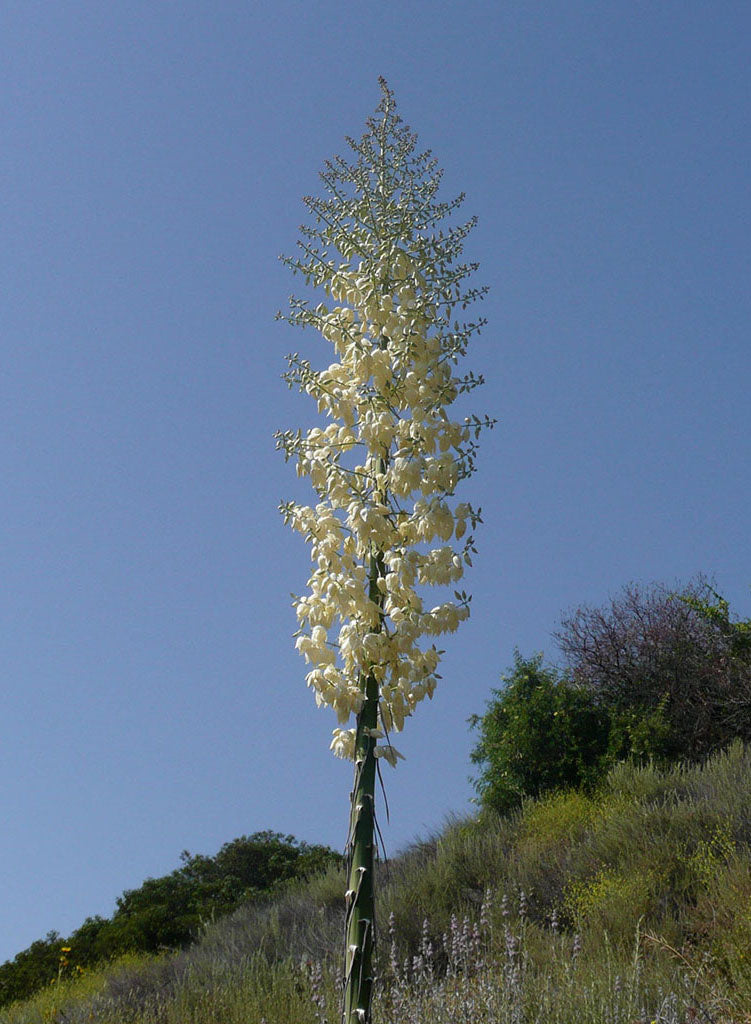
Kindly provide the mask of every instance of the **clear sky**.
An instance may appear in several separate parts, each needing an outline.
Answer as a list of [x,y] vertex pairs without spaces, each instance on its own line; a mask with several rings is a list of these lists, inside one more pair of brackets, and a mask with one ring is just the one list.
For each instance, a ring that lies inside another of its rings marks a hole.
[[110,914],[121,891],[176,867],[181,849],[209,853],[238,835],[268,828],[342,848],[351,772],[327,752],[334,716],[315,707],[290,635],[296,626],[288,595],[306,584],[309,551],[281,522],[276,504],[298,492],[293,471],[273,449],[273,430],[314,421],[311,405],[281,383],[285,352],[305,349],[308,336],[272,319],[295,285],[276,255],[294,248],[304,195],[318,190],[317,172],[377,106],[381,74],[395,90],[401,114],[445,167],[446,196],[466,190],[466,211],[481,218],[467,249],[491,290],[483,311],[489,320],[466,365],[488,379],[475,404],[499,421],[462,496],[483,507],[471,622],[447,641],[442,684],[397,742],[408,760],[387,774],[392,822],[384,831],[389,851],[470,809],[468,716],[481,710],[514,652],[557,654],[550,635],[565,610],[603,601],[628,581],[682,581],[709,572],[738,615],[751,616],[748,528],[751,415],[749,410],[751,10],[746,2],[682,0],[383,2],[6,0],[0,12],[0,663],[2,674],[0,825],[0,961],[52,929],[70,933],[88,914]]

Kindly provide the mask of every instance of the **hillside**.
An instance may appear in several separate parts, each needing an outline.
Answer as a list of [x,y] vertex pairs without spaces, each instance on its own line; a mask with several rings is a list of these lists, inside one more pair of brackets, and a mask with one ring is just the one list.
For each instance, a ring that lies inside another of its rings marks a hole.
[[[620,1024],[638,1021],[677,1024],[701,1020],[723,1024],[751,1022],[751,749],[737,742],[704,765],[665,770],[624,764],[615,767],[592,796],[572,791],[528,801],[511,815],[452,821],[440,834],[418,843],[380,868],[380,981],[375,1020],[382,1024],[454,1024],[461,1021]],[[338,1017],[336,992],[342,929],[342,876],[334,866],[306,882],[290,882],[277,895],[251,901],[206,927],[198,942],[181,952],[125,956],[73,979],[67,965],[43,994],[0,1010],[0,1024],[48,1022],[119,1024],[249,1024],[332,1024]],[[76,949],[65,955],[75,964]]]
[[67,938],[53,931],[0,966],[0,1007],[32,995],[39,989],[72,975],[79,976],[85,971],[125,953],[150,953],[186,947],[202,933],[205,922],[225,916],[236,907],[269,895],[291,881],[307,878],[328,866],[341,863],[342,857],[328,847],[297,842],[294,837],[265,830],[225,843],[215,856],[193,855],[183,850],[180,867],[166,876],[146,879],[139,888],[126,891],[116,900],[116,908],[111,918],[90,917]]

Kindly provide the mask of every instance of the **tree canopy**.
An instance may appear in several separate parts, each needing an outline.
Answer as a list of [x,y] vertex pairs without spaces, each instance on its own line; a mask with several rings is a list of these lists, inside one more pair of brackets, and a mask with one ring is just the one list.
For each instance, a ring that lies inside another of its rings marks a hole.
[[127,951],[150,952],[185,946],[195,938],[205,922],[232,911],[244,901],[269,895],[292,879],[307,877],[341,861],[342,857],[326,846],[309,844],[296,840],[294,836],[263,830],[225,843],[214,857],[183,852],[180,867],[166,876],[146,879],[137,889],[127,890],[116,900],[116,909],[111,918],[90,917],[66,939],[53,931],[0,966],[0,1005],[27,997],[57,976],[63,955],[65,971],[82,969]]
[[732,620],[728,604],[702,576],[678,590],[629,584],[604,607],[582,606],[564,618],[556,637],[567,662],[562,669],[544,664],[541,655],[528,659],[518,656],[502,687],[493,691],[484,714],[470,719],[479,737],[470,759],[479,769],[475,784],[482,806],[504,813],[526,798],[551,790],[593,786],[615,762],[627,759],[665,763],[700,762],[735,739],[751,741],[751,621]]

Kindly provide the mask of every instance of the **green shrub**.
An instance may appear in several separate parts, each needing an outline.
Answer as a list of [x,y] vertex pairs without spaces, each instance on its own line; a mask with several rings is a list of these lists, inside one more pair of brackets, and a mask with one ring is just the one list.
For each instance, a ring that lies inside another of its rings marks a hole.
[[228,914],[245,902],[279,891],[293,880],[305,878],[341,864],[342,857],[327,847],[300,842],[290,835],[264,831],[227,842],[214,857],[183,853],[181,867],[164,877],[147,879],[138,889],[126,891],[116,902],[116,909],[111,919],[89,918],[67,940],[52,932],[0,966],[0,1006],[27,997],[57,978],[61,946],[72,947],[77,967],[87,968],[127,952],[151,953],[184,947],[197,938],[208,921]]
[[572,881],[564,891],[563,908],[569,921],[581,931],[601,932],[618,942],[629,942],[640,922],[644,919],[654,915],[657,905],[660,886],[660,878],[657,872],[649,869],[645,872],[624,873],[614,869],[600,868],[598,872],[589,879]]
[[554,669],[542,666],[542,655],[526,660],[517,653],[513,670],[505,679],[505,688],[494,690],[485,714],[470,719],[472,726],[478,728],[480,739],[471,755],[471,761],[481,769],[475,784],[482,806],[503,813],[520,804],[524,797],[534,797],[548,791],[591,784],[600,776],[608,747],[610,723],[607,713],[595,705],[589,694],[558,675]]

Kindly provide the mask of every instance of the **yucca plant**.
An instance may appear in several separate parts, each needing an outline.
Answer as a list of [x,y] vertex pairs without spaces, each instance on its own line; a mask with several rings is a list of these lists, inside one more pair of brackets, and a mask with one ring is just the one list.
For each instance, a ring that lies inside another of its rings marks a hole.
[[430,152],[417,153],[415,136],[396,114],[393,93],[381,79],[382,100],[360,141],[348,140],[354,159],[333,158],[321,173],[325,196],[304,198],[313,225],[301,228],[298,256],[282,260],[310,286],[324,290],[332,305],[291,297],[289,314],[278,316],[294,325],[313,328],[335,347],[336,360],[320,371],[296,353],[288,357],[287,383],[312,396],[329,425],[276,433],[278,448],[296,462],[298,475],[309,477],[319,501],[314,507],[288,502],[280,506],[287,522],[310,542],[313,567],[307,594],[295,600],[299,628],[296,645],[311,667],[306,677],[318,703],[332,707],[339,718],[331,746],[334,753],[355,763],[350,812],[343,1019],[346,1024],[369,1024],[373,976],[375,816],[375,787],[380,758],[394,765],[401,756],[390,740],[424,697],[433,695],[441,652],[430,639],[455,630],[469,613],[470,597],[462,591],[428,609],[420,593],[426,585],[456,586],[475,549],[471,530],[480,522],[480,509],[452,502],[457,485],[474,471],[477,441],[487,418],[450,419],[450,404],[483,381],[473,374],[458,377],[456,365],[485,320],[459,324],[454,310],[482,297],[486,289],[465,284],[477,264],[461,262],[464,241],[476,221],[443,227],[465,198],[437,200],[441,174]]

